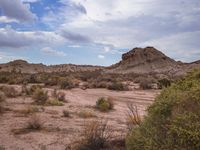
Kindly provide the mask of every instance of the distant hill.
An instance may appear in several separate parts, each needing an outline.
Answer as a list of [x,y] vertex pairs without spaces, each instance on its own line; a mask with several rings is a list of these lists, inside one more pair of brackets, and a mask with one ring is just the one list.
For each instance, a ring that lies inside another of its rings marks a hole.
[[144,74],[161,74],[173,77],[173,76],[177,76],[185,74],[191,70],[195,68],[200,68],[200,60],[190,63],[185,63],[178,61],[176,61],[170,58],[158,50],[153,47],[147,47],[145,48],[135,48],[126,53],[122,55],[122,60],[119,62],[111,66],[107,67],[98,66],[84,65],[65,64],[48,66],[43,64],[31,64],[26,61],[22,60],[16,60],[8,63],[2,64],[0,64],[0,71],[5,71],[10,72],[14,70],[19,71],[23,73],[29,73],[50,72],[48,73],[55,72],[78,72],[91,71],[102,70],[103,73],[125,74],[129,73]]
[[126,53],[122,55],[122,59],[120,62],[113,65],[109,67],[106,71],[108,73],[120,73],[124,74],[128,73],[147,74],[151,73],[162,74],[173,76],[178,76],[186,73],[195,68],[200,68],[200,60],[195,62],[189,63],[185,63],[178,61],[176,61],[170,58],[158,50],[153,47],[148,47],[144,48],[135,48]]
[[22,60],[16,60],[8,63],[2,64],[0,64],[0,71],[3,72],[1,71],[9,72],[13,71],[25,73],[29,73],[31,74],[45,72],[49,73],[54,72],[75,72],[92,71],[99,70],[105,68],[100,66],[84,65],[80,65],[68,64],[52,65],[48,66],[40,63],[41,64],[31,64],[26,61]]

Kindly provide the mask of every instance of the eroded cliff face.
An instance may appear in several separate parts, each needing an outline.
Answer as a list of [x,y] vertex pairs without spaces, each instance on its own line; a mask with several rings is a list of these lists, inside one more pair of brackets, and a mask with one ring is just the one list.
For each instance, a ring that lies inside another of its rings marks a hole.
[[122,55],[122,60],[118,63],[114,65],[111,67],[110,72],[115,72],[128,73],[132,72],[137,73],[146,73],[155,72],[159,73],[168,71],[182,64],[176,62],[176,61],[168,57],[164,54],[153,47],[147,47],[145,48],[135,48],[128,52]]

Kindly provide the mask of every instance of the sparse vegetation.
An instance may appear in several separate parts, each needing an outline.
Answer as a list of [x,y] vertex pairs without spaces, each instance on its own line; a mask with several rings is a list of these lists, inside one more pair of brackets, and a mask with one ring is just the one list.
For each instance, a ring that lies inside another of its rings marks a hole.
[[115,81],[113,82],[112,83],[112,84],[108,86],[109,91],[110,90],[123,91],[128,90],[128,89],[124,84],[120,82]]
[[43,125],[43,124],[40,118],[38,117],[40,116],[33,115],[28,122],[27,125],[26,129],[35,130],[41,130]]
[[79,117],[82,118],[89,118],[96,117],[92,111],[88,110],[81,110],[78,114]]
[[64,104],[60,101],[57,99],[51,98],[53,99],[48,99],[45,103],[46,105],[53,106],[63,106]]
[[171,85],[171,81],[169,79],[163,78],[165,79],[158,80],[158,86],[160,89],[168,87]]
[[45,104],[48,98],[47,91],[45,91],[41,89],[36,89],[34,93],[33,94],[33,99],[34,99],[36,104],[43,105]]
[[83,150],[100,150],[106,148],[108,146],[109,142],[112,138],[113,134],[113,132],[109,126],[108,127],[107,122],[97,121],[93,121],[85,125],[85,127],[82,134],[82,137],[78,143],[78,146],[77,144],[76,149]]
[[139,126],[141,124],[142,120],[141,116],[140,116],[138,111],[138,107],[132,103],[128,103],[130,104],[127,104],[128,111],[127,112],[127,126],[129,130],[131,130],[135,127]]
[[74,88],[74,84],[71,78],[61,78],[59,82],[61,90],[62,89],[70,89]]
[[102,97],[98,99],[96,103],[96,108],[100,110],[101,111],[105,112],[113,109],[114,107],[113,98],[109,97],[108,98]]
[[181,150],[195,150],[200,149],[200,143],[199,145],[200,137],[200,101],[200,69],[191,73],[186,77],[178,81],[162,91],[161,95],[157,97],[153,105],[148,108],[148,116],[144,120],[138,127],[133,129],[128,135],[126,141],[126,145],[128,150],[164,150],[176,149]]
[[55,88],[52,94],[52,97],[62,102],[67,102],[67,100],[65,98],[65,93],[63,92],[57,92],[57,91]]
[[66,110],[63,110],[63,117],[70,117],[70,112]]
[[10,86],[2,86],[1,88],[0,86],[0,91],[2,91],[5,95],[7,97],[13,98],[19,96],[20,94],[14,87]]
[[4,93],[5,92],[0,91],[0,103],[4,101],[5,101],[6,97]]
[[18,111],[17,112],[21,113],[26,115],[31,114],[38,112],[39,112],[39,111],[38,107],[34,106],[27,106],[26,108]]

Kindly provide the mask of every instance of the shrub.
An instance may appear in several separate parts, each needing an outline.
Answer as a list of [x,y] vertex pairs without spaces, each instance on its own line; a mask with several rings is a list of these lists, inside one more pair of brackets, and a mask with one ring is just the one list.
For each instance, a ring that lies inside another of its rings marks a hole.
[[82,134],[82,139],[80,140],[78,146],[77,144],[77,149],[84,150],[100,150],[106,148],[107,148],[108,144],[112,137],[112,131],[108,126],[106,122],[95,121],[91,121],[93,122],[88,123],[85,127]]
[[37,104],[39,104],[44,105],[46,102],[48,98],[47,91],[45,92],[44,90],[40,89],[36,89],[36,90],[33,95],[33,98]]
[[74,88],[74,85],[72,79],[68,78],[61,78],[59,82],[60,84],[60,88],[63,89],[70,89]]
[[110,90],[123,91],[127,90],[128,88],[124,85],[122,84],[124,83],[117,82],[113,82],[112,84],[108,86],[109,91]]
[[98,99],[96,103],[96,108],[99,109],[99,110],[104,112],[110,110],[114,108],[114,106],[113,99],[111,97],[109,98],[102,97]]
[[4,93],[5,92],[0,91],[0,103],[4,101],[5,101],[6,97]]
[[165,88],[170,86],[171,84],[170,80],[169,80],[165,78],[158,81],[158,86],[160,89]]
[[139,114],[137,106],[132,103],[128,103],[130,104],[127,104],[128,111],[127,112],[127,125],[129,130],[133,129],[135,127],[140,125],[142,121],[142,120]]
[[91,118],[96,116],[93,114],[94,113],[88,110],[81,110],[78,114],[79,117],[84,118]]
[[145,79],[141,81],[140,80],[139,86],[140,84],[140,88],[144,90],[149,89],[153,88],[152,87],[152,84],[151,86],[152,82],[148,81],[150,80]]
[[149,150],[168,150],[172,149],[183,150],[195,150],[200,149],[200,102],[200,70],[191,73],[186,77],[178,81],[162,91],[162,93],[157,97],[155,101],[148,109],[148,114],[142,123],[138,127],[133,129],[128,135],[126,141],[126,145],[128,150],[142,150],[140,149]]
[[70,112],[66,110],[63,110],[63,116],[66,117],[70,117]]
[[27,129],[36,130],[41,130],[43,125],[43,123],[42,123],[40,118],[38,116],[34,115],[33,115],[28,122],[26,129],[27,127]]
[[45,104],[51,106],[63,106],[64,104],[60,101],[57,99],[51,99],[47,100]]

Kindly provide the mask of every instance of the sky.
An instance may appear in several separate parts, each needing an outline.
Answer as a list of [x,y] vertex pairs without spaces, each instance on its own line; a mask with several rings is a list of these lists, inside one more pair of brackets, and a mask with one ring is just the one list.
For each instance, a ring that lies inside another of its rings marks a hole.
[[152,46],[156,48],[177,61],[190,62],[200,59],[200,0],[0,0],[0,63],[5,63],[17,59],[23,59],[33,63],[43,63],[48,65],[53,64],[64,64],[68,63],[77,64],[84,64],[108,66],[120,61],[122,54],[136,47],[141,47]]

